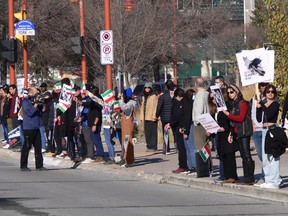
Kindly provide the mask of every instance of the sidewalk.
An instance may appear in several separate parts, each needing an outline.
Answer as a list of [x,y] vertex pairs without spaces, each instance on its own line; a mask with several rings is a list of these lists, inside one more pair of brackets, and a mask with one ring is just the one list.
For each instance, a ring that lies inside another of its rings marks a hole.
[[[234,184],[215,184],[213,180],[217,178],[218,170],[219,160],[213,158],[214,177],[197,178],[196,175],[190,176],[182,174],[173,174],[171,171],[178,168],[178,155],[174,149],[171,150],[175,153],[168,155],[163,155],[161,151],[155,153],[145,152],[146,147],[144,143],[139,142],[135,146],[135,163],[132,167],[126,168],[121,167],[118,165],[107,165],[94,163],[86,164],[83,163],[79,165],[77,169],[89,170],[99,172],[103,172],[124,175],[131,175],[136,176],[141,179],[187,187],[234,194],[258,198],[268,200],[288,203],[288,153],[282,155],[280,165],[283,184],[280,189],[263,189],[258,187]],[[44,155],[44,164],[47,168],[51,168],[48,166],[71,167],[73,164],[69,159],[59,159]],[[0,148],[0,157],[11,157],[19,160],[20,156],[20,152],[14,152],[11,150]],[[261,163],[258,158],[256,152],[251,152],[255,161],[255,171],[256,179],[261,171]],[[242,168],[242,162],[238,152],[237,155],[237,172],[240,179],[243,175]],[[30,167],[34,168],[34,154],[30,154]],[[120,145],[115,145],[116,151],[120,149]],[[212,157],[216,154],[213,151]],[[160,150],[160,145],[157,146]],[[106,147],[105,142],[103,145]]]

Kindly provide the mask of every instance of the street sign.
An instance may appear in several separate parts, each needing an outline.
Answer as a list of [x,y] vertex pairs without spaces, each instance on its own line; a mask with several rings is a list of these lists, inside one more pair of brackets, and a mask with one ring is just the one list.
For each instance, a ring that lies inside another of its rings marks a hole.
[[100,45],[112,45],[113,43],[113,31],[111,30],[101,30],[100,33]]
[[101,52],[100,54],[101,58],[101,64],[104,65],[113,64],[114,62],[113,49],[113,45],[102,45],[100,46]]
[[15,33],[16,35],[33,36],[35,35],[35,27],[33,23],[29,20],[23,20],[19,21],[16,25],[15,29]]

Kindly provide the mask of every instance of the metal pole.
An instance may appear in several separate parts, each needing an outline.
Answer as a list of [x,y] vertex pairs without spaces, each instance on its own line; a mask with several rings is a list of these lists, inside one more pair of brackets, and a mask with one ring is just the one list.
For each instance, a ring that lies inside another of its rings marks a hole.
[[173,48],[174,58],[173,62],[174,68],[174,82],[177,86],[178,82],[178,81],[177,64],[176,56],[177,52],[177,48],[176,43],[177,43],[176,32],[177,28],[176,30],[176,20],[177,4],[177,0],[174,0],[173,5],[173,36],[174,34],[173,39],[174,44]]
[[[10,40],[14,40],[15,36],[14,29],[14,0],[9,0],[8,5],[8,18],[9,34],[9,38]],[[12,84],[16,84],[15,73],[15,65],[14,63],[10,63],[9,69],[10,75],[10,85]]]
[[[24,89],[27,89],[28,87],[28,49],[27,38],[25,37],[23,37],[24,41],[23,39],[23,64],[24,80]],[[22,15],[24,20],[26,19],[27,13],[27,9],[26,0],[22,0],[22,13],[23,13]]]
[[[104,14],[105,26],[105,30],[111,30],[111,26],[110,13],[110,0],[104,0]],[[106,83],[107,89],[111,89],[113,88],[112,77],[112,65],[106,65]]]
[[83,49],[82,54],[81,61],[82,79],[83,82],[86,83],[87,83],[87,79],[86,72],[87,68],[86,51],[84,45],[85,29],[84,7],[84,0],[80,0],[79,2],[80,14],[80,35],[82,39],[81,42],[81,48]]

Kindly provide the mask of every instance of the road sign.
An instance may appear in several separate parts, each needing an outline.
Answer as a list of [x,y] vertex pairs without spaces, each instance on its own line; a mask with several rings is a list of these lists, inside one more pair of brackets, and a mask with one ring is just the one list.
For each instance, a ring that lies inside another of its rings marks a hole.
[[114,63],[113,46],[114,45],[101,45],[100,47],[101,51],[100,56],[101,54],[101,64],[104,65],[112,64]]
[[100,32],[100,45],[112,45],[113,43],[113,31],[111,30],[103,30],[101,31]]
[[15,29],[15,33],[16,35],[33,36],[35,35],[35,27],[33,23],[29,20],[23,20],[19,21],[16,25]]

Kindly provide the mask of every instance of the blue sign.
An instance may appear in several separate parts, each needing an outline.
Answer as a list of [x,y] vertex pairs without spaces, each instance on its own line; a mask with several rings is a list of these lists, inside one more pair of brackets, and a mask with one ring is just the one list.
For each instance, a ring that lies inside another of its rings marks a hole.
[[15,30],[15,34],[18,35],[31,36],[35,35],[35,27],[33,23],[29,20],[23,20],[19,21],[16,25]]

